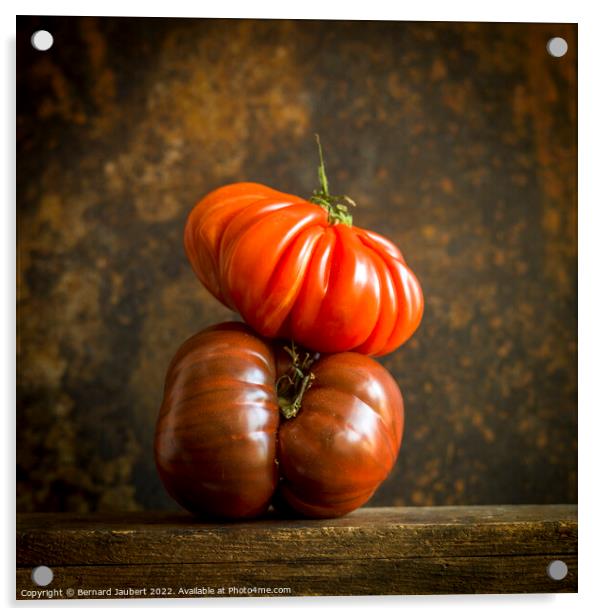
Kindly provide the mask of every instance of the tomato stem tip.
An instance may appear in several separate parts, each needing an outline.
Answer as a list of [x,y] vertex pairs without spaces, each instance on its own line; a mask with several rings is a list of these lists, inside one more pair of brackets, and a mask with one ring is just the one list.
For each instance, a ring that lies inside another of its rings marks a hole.
[[309,201],[316,204],[325,209],[328,214],[328,223],[333,225],[341,223],[352,227],[352,217],[348,210],[348,206],[356,207],[356,203],[351,198],[346,195],[330,195],[322,148],[319,136],[316,132],[316,139],[318,147],[319,158],[318,177],[320,188],[314,191]]
[[313,383],[315,376],[309,369],[315,359],[307,351],[303,357],[298,353],[294,342],[292,342],[291,347],[283,347],[291,359],[291,363],[287,373],[283,374],[276,383],[279,407],[282,414],[285,419],[290,419],[296,416],[301,408],[303,396]]

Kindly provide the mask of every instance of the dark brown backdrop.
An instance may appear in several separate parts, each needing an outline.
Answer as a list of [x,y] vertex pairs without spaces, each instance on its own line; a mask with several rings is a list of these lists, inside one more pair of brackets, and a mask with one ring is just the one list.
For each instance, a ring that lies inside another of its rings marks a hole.
[[[237,180],[256,180],[288,192],[308,195],[316,185],[315,131],[322,136],[332,188],[351,195],[359,204],[354,221],[393,239],[423,283],[427,307],[421,328],[409,344],[382,360],[399,381],[407,403],[406,433],[397,467],[370,504],[552,503],[576,501],[576,26],[556,25],[141,19],[19,18],[17,47],[18,255],[18,510],[95,510],[176,507],[166,496],[155,473],[151,444],[167,364],[179,344],[196,330],[232,316],[202,289],[184,258],[182,228],[190,207],[211,188]],[[56,43],[48,53],[32,50],[28,37],[39,27],[52,31]],[[546,41],[557,34],[568,39],[569,53],[559,60],[546,54]]]

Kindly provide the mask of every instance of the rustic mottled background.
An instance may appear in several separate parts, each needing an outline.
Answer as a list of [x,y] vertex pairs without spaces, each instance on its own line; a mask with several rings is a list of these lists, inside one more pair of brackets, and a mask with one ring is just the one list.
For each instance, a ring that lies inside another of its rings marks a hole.
[[[182,230],[187,212],[209,189],[237,180],[256,180],[289,192],[308,196],[316,185],[315,131],[321,133],[333,190],[351,195],[359,204],[354,221],[394,239],[423,283],[427,306],[422,326],[409,344],[382,360],[398,379],[407,403],[406,433],[398,465],[370,504],[572,503],[577,499],[576,257],[576,25],[64,18],[18,18],[17,56],[18,322],[17,497],[20,511],[175,508],[161,487],[152,462],[152,435],[167,364],[180,342],[199,329],[232,316],[198,284],[182,252]],[[52,31],[56,45],[48,52],[33,51],[28,38],[39,27]],[[569,53],[559,60],[546,54],[546,41],[557,34],[568,39]]]

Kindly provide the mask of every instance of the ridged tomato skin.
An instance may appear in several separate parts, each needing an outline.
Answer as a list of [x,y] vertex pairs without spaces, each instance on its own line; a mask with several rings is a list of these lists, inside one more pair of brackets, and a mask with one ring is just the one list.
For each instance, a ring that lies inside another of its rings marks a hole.
[[348,352],[328,356],[317,361],[312,367],[315,378],[314,385],[304,394],[302,410],[296,418],[284,422],[279,431],[278,450],[281,496],[294,510],[308,517],[325,518],[342,516],[366,503],[394,466],[401,444],[404,422],[404,407],[401,393],[395,381],[385,368],[370,358],[360,354]]
[[260,335],[273,338],[293,339],[307,348],[326,353],[353,351],[372,356],[380,356],[391,352],[409,339],[421,322],[424,306],[421,286],[399,251],[390,241],[375,233],[345,224],[329,224],[326,211],[318,205],[260,184],[245,182],[225,186],[212,191],[193,208],[186,223],[184,238],[186,254],[198,278],[217,299],[240,314]]
[[156,465],[161,479],[169,494],[182,506],[195,514],[224,519],[256,518],[267,510],[278,481],[276,458],[276,439],[279,422],[279,412],[274,385],[276,376],[272,349],[241,324],[229,323],[200,332],[186,341],[177,352],[167,371],[163,400],[156,426],[154,448]]
[[285,502],[292,510],[306,517],[327,518],[342,516],[364,504],[390,472],[397,458],[403,432],[404,412],[402,396],[393,378],[383,366],[367,356],[352,352],[322,356],[309,367],[314,376],[311,387],[304,393],[300,410],[295,417],[284,419],[278,409],[277,381],[290,367],[281,343],[262,340],[245,324],[225,323],[205,330],[188,339],[178,350],[167,371],[164,396],[156,426],[154,444],[156,465],[167,491],[181,505],[198,516],[232,520],[259,517],[276,501]]

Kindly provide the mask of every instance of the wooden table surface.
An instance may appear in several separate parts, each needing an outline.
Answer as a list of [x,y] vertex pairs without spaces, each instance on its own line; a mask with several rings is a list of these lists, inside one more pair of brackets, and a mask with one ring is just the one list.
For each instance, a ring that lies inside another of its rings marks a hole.
[[[184,513],[65,514],[25,514],[17,516],[17,599],[158,597],[421,594],[567,592],[577,592],[577,505],[522,505],[510,506],[367,508],[334,520],[299,520],[271,518],[241,523],[201,522]],[[55,577],[47,587],[37,586],[32,579],[32,570],[41,564],[51,568]],[[569,571],[562,581],[551,579],[546,570],[554,559],[565,562]]]

